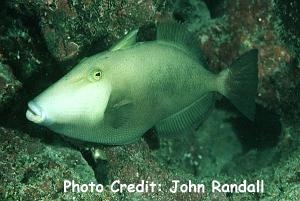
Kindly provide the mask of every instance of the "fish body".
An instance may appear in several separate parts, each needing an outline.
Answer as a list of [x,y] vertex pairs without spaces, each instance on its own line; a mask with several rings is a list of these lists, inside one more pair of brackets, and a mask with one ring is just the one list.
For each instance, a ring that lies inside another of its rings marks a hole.
[[[174,23],[158,26],[157,41],[135,43],[136,31],[129,33],[124,39],[109,50],[84,59],[66,75],[27,104],[29,108],[26,113],[27,118],[36,123],[43,125],[56,132],[80,140],[108,144],[127,144],[136,141],[148,130],[154,127],[160,136],[175,135],[200,124],[208,114],[214,103],[214,94],[218,92],[228,97],[248,118],[253,118],[254,101],[257,84],[257,51],[253,50],[246,54],[235,64],[233,69],[227,69],[217,75],[207,70],[204,63],[197,54],[195,46],[191,43],[193,38],[186,30],[184,26]],[[242,91],[243,83],[251,89]],[[238,67],[245,70],[242,75]],[[240,91],[242,95],[237,95]]]

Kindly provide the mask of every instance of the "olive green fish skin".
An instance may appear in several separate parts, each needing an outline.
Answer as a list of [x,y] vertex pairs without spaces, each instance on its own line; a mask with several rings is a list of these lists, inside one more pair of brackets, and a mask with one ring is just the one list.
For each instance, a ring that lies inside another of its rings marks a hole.
[[[112,81],[112,85],[113,91],[121,90],[117,93],[125,93],[129,99],[135,100],[134,102],[142,109],[148,109],[150,113],[162,113],[163,110],[168,115],[183,108],[198,99],[205,93],[214,89],[214,79],[216,76],[204,68],[195,60],[182,52],[179,48],[175,48],[166,42],[152,42],[139,44],[129,49],[114,52],[106,58],[113,63],[107,65],[108,75]],[[141,111],[141,117],[146,114]],[[159,108],[154,111],[153,108]],[[106,71],[104,66],[104,74]]]
[[[118,99],[123,98],[132,103],[127,117],[128,126],[127,131],[122,131],[114,142],[110,137],[111,130],[107,132],[107,137],[103,134],[106,132],[99,132],[99,143],[111,143],[116,144],[134,141],[138,138],[159,121],[180,110],[197,100],[205,93],[214,89],[214,84],[216,80],[216,76],[208,71],[195,60],[178,47],[163,41],[153,41],[155,42],[140,43],[130,48],[113,52],[109,52],[105,55],[96,55],[91,59],[95,61],[96,66],[97,60],[101,60],[101,68],[105,77],[111,81],[112,92],[111,93],[111,102],[118,102]],[[129,136],[123,135],[127,133],[132,136],[131,140]],[[138,136],[132,135],[136,132]],[[88,61],[86,66],[90,65]],[[140,127],[139,131],[135,130]]]

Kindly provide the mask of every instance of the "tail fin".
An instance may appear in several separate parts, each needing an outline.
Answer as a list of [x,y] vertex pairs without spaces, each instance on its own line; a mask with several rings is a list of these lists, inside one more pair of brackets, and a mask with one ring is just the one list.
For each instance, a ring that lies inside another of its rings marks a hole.
[[255,113],[255,99],[257,91],[258,75],[258,69],[257,65],[258,59],[258,49],[254,49],[247,52],[235,61],[234,61],[230,67],[222,72],[221,73],[220,77],[222,81],[220,89],[220,92],[230,100],[241,112],[243,114],[248,118],[253,121]]

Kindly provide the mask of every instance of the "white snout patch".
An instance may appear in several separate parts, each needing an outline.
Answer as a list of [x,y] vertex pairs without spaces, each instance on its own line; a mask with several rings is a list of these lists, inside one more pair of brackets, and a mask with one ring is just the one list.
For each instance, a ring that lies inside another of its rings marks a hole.
[[56,132],[69,135],[76,129],[76,133],[81,131],[80,129],[86,130],[98,125],[103,120],[105,111],[108,103],[111,91],[111,86],[109,82],[101,82],[89,83],[85,85],[69,86],[64,83],[57,83],[46,90],[32,101],[29,104],[29,108],[26,114],[27,118],[35,123],[44,124],[41,122],[54,122],[51,124],[43,125]]

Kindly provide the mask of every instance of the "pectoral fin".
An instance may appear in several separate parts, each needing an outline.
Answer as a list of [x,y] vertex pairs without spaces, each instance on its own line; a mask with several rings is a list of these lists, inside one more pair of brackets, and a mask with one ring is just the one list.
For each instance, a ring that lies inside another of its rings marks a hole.
[[104,117],[104,123],[116,129],[119,128],[124,127],[124,126],[129,124],[129,118],[131,113],[133,109],[133,103],[129,100],[123,99],[111,105],[109,103],[105,112]]

